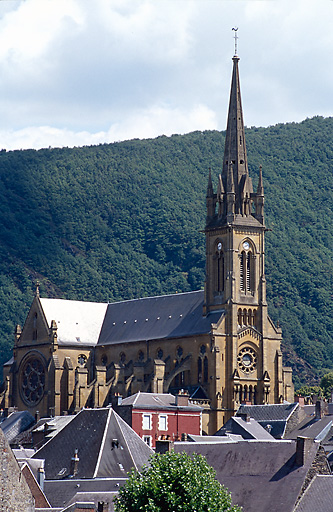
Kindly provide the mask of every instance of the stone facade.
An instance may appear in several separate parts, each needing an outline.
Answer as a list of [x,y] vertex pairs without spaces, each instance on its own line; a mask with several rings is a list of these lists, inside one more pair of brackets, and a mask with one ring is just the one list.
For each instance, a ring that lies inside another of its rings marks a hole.
[[[4,367],[5,383],[3,407],[14,406],[44,415],[76,412],[84,406],[106,406],[115,394],[126,396],[142,391],[158,393],[176,392],[185,388],[194,401],[203,407],[202,431],[212,435],[235,413],[241,403],[264,404],[280,403],[284,400],[293,401],[294,396],[291,369],[283,367],[281,349],[282,331],[269,319],[266,298],[265,257],[264,189],[261,167],[257,190],[254,194],[248,168],[238,68],[239,57],[233,59],[233,70],[223,166],[215,193],[210,174],[207,191],[206,246],[206,278],[204,291],[106,305],[105,318],[101,317],[98,337],[95,331],[83,343],[80,335],[64,336],[66,306],[59,315],[60,300],[53,299],[54,316],[50,305],[51,299],[41,299],[37,293],[23,329],[17,328],[14,349],[14,360]],[[70,316],[71,301],[62,301],[68,303],[67,316]]]
[[34,499],[24,477],[5,437],[0,428],[0,463],[1,479],[0,510],[4,512],[34,512],[35,508]]

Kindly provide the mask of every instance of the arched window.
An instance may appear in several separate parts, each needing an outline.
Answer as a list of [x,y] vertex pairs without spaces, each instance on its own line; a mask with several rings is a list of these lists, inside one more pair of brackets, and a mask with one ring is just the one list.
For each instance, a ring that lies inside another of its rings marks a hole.
[[208,381],[208,359],[206,355],[204,358],[204,383],[207,383]]
[[220,294],[224,291],[224,274],[225,272],[224,267],[225,263],[224,262],[224,258],[223,247],[221,242],[218,242],[216,247],[215,268],[215,291]]
[[253,255],[248,242],[243,242],[243,247],[247,250],[243,250],[240,255],[239,267],[240,283],[240,290],[245,293],[253,291]]
[[241,384],[239,387],[239,394],[238,401],[241,402],[242,402],[242,398],[243,388]]
[[245,265],[246,255],[244,251],[241,253],[240,262],[240,287],[241,291],[245,291]]
[[202,359],[200,356],[198,359],[198,383],[201,383],[202,381]]
[[252,264],[252,255],[251,251],[249,251],[246,256],[246,289],[247,291],[251,291],[251,282]]

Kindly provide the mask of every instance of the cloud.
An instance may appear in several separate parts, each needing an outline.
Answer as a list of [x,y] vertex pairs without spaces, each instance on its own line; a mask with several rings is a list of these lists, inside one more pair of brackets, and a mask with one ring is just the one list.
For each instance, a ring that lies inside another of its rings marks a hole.
[[68,147],[108,143],[137,138],[137,134],[140,133],[140,138],[153,138],[159,135],[183,134],[194,130],[217,129],[217,120],[214,112],[203,105],[197,105],[190,111],[178,109],[171,109],[161,106],[155,106],[146,111],[135,111],[128,117],[111,125],[108,130],[94,133],[87,131],[80,131],[76,132],[65,128],[60,129],[49,126],[31,126],[15,131],[0,130],[1,147],[8,150],[21,149],[55,147],[70,146]]
[[214,128],[225,129],[233,50],[232,27],[238,26],[241,81],[245,120],[248,125],[265,125],[288,121],[299,121],[310,115],[332,115],[331,96],[333,81],[333,69],[329,64],[333,48],[333,3],[325,0],[278,0],[223,0],[92,0],[19,0],[12,2],[0,2],[0,121],[1,146],[12,147],[77,145],[132,138],[140,138]]

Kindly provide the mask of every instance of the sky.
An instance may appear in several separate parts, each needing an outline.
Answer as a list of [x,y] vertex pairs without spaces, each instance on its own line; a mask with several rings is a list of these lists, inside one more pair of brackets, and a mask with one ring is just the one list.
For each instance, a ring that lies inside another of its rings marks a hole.
[[139,138],[152,138],[162,135],[183,134],[198,130],[225,130],[235,40],[233,28],[238,28],[238,51],[245,126],[266,126],[289,122],[299,122],[314,115],[333,116],[333,0],[0,0],[0,150],[89,145]]

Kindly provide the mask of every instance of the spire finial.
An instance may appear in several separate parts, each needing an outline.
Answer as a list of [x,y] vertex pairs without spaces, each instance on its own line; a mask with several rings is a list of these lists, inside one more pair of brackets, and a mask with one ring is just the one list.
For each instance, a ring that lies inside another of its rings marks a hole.
[[231,29],[235,32],[234,38],[235,40],[235,56],[237,56],[237,46],[238,34],[237,36],[238,27],[235,27]]
[[36,283],[35,294],[35,296],[38,297],[40,296],[40,292],[39,287],[40,289],[40,284],[38,280]]

